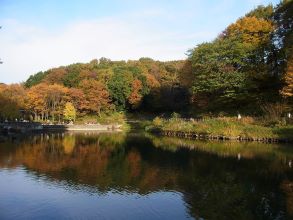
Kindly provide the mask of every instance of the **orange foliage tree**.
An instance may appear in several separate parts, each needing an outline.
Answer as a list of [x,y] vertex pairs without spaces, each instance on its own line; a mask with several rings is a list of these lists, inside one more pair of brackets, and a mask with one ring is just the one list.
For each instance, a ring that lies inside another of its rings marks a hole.
[[142,96],[140,92],[141,92],[142,88],[142,86],[143,86],[141,81],[137,79],[135,79],[134,81],[133,79],[132,86],[132,90],[130,96],[128,97],[128,101],[131,105],[133,109],[134,109],[138,108],[140,103],[142,99]]
[[86,103],[85,96],[84,92],[80,89],[76,88],[69,88],[68,91],[68,96],[69,100],[74,106],[77,111],[80,112],[85,108],[86,108]]
[[51,116],[53,121],[55,121],[55,117],[57,114],[59,121],[63,113],[64,105],[68,99],[67,95],[68,93],[68,89],[61,85],[56,84],[50,85],[43,83],[37,85],[32,87],[27,91],[26,102],[26,108],[34,114],[34,119],[37,120],[39,119],[44,120]]
[[61,85],[55,84],[48,86],[46,97],[45,96],[46,104],[47,108],[48,108],[53,121],[55,120],[55,116],[58,116],[58,120],[60,121],[67,98],[67,94],[68,90],[67,88]]
[[67,72],[64,68],[60,67],[61,68],[54,68],[48,71],[50,73],[45,77],[44,82],[45,82],[49,84],[62,84],[63,79],[64,77],[67,73]]
[[92,79],[86,79],[80,82],[80,88],[83,92],[85,96],[85,103],[84,110],[89,113],[96,113],[100,116],[101,110],[107,110],[110,106],[110,101],[109,94],[106,88],[103,83],[100,82]]
[[18,84],[6,85],[2,84],[0,87],[0,107],[1,105],[0,112],[0,118],[5,119],[13,119],[21,117],[21,115],[20,110],[24,108],[24,104],[25,90],[22,85]]
[[44,119],[45,115],[47,118],[48,114],[48,109],[47,111],[45,100],[47,88],[48,85],[44,83],[41,83],[28,89],[26,95],[26,108],[29,112],[33,114],[35,120],[42,119]]

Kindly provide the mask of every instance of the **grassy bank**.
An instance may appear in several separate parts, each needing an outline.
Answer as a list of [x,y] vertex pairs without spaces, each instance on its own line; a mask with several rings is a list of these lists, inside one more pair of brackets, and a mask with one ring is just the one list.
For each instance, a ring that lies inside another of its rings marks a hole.
[[125,131],[129,130],[129,126],[126,122],[126,118],[125,113],[114,112],[114,113],[109,114],[105,114],[103,113],[98,116],[99,115],[87,115],[78,117],[74,124],[80,125],[89,124],[96,124],[107,125],[111,124],[115,125],[119,125],[123,126],[121,128]]
[[270,126],[266,126],[264,122],[260,120],[254,119],[250,117],[245,117],[239,120],[233,117],[209,118],[198,120],[185,120],[178,118],[174,117],[170,119],[164,119],[157,117],[146,127],[147,131],[157,132],[165,135],[174,136],[186,136],[211,138],[230,139],[249,140],[253,140],[264,141],[268,139],[274,140],[293,141],[293,125],[285,124],[274,125]]

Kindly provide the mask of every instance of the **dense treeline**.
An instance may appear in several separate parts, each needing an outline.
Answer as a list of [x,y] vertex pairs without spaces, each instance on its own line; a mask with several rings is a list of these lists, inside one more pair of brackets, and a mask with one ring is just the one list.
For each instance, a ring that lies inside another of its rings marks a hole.
[[194,50],[190,51],[189,58],[192,64],[192,75],[193,79],[188,81],[193,95],[193,100],[196,105],[203,108],[213,110],[216,106],[220,109],[239,109],[244,108],[258,111],[258,106],[268,102],[280,102],[284,99],[289,102],[293,95],[292,86],[293,82],[292,78],[293,32],[292,34],[293,16],[293,1],[284,1],[275,8],[271,5],[265,7],[261,5],[235,22],[227,27],[214,41],[198,45]]
[[[11,99],[11,105],[6,104],[7,108],[22,108],[31,114],[35,119],[42,120],[52,119],[53,120],[58,120],[69,115],[65,113],[72,104],[78,115],[99,115],[103,112],[110,113],[116,111],[133,111],[140,110],[160,112],[165,111],[178,111],[188,104],[187,91],[179,85],[179,77],[181,69],[185,65],[185,61],[177,61],[163,62],[155,61],[149,58],[142,58],[137,61],[112,61],[106,58],[102,58],[98,60],[93,60],[89,63],[83,64],[80,63],[52,69],[32,75],[23,85],[2,85],[0,89],[1,93],[9,100]],[[17,114],[10,111],[0,113],[9,118],[15,118]],[[14,99],[13,93],[20,94],[19,100]]]
[[20,108],[36,119],[45,120],[74,119],[76,114],[80,116],[89,114],[96,115],[118,111],[142,111],[155,113],[164,112],[181,112],[194,114],[200,112],[229,112],[235,114],[236,111],[254,114],[261,114],[262,106],[268,103],[284,103],[286,111],[292,110],[293,88],[293,34],[292,30],[293,22],[293,1],[285,0],[275,7],[271,5],[258,7],[228,26],[213,42],[202,43],[189,52],[189,58],[184,61],[159,62],[148,58],[142,58],[137,61],[113,61],[103,58],[83,64],[79,63],[53,69],[33,75],[22,85],[0,85],[0,103],[3,107],[0,111],[0,118],[15,118],[20,116]]

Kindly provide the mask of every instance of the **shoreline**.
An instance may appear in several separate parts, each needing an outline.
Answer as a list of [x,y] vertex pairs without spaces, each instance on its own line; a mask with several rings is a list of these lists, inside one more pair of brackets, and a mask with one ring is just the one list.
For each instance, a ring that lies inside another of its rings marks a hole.
[[239,136],[237,137],[232,137],[221,135],[214,135],[200,134],[193,132],[173,131],[163,131],[154,130],[149,132],[151,133],[162,136],[172,137],[176,137],[189,139],[200,140],[213,140],[230,141],[249,142],[273,143],[293,143],[293,139],[279,138],[273,138],[269,137],[263,138],[243,137]]
[[122,125],[118,124],[111,124],[103,125],[99,124],[81,125],[44,125],[40,123],[23,123],[19,122],[21,123],[6,123],[0,124],[0,129],[1,133],[24,133],[36,131],[51,131],[55,130],[72,131],[122,131]]
[[58,130],[75,131],[122,131],[121,127],[123,126],[121,125],[114,125],[110,124],[108,125],[43,125],[42,131],[43,130]]

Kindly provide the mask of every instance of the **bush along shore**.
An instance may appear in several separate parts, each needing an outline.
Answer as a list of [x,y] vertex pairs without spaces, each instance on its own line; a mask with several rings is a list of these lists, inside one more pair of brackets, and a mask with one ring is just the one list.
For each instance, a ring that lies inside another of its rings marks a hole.
[[254,141],[270,143],[277,142],[293,142],[293,124],[285,121],[284,124],[280,124],[267,126],[263,120],[246,117],[239,119],[232,117],[206,118],[200,119],[182,119],[175,116],[169,119],[165,119],[157,117],[145,127],[146,130],[153,133],[166,136],[174,136],[186,138],[218,140],[226,140],[249,141]]

